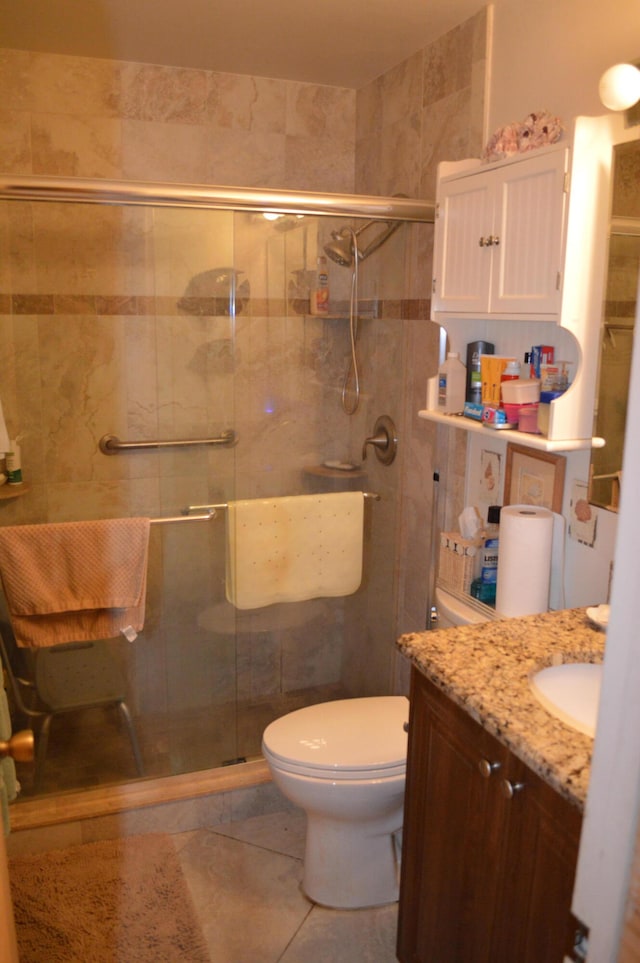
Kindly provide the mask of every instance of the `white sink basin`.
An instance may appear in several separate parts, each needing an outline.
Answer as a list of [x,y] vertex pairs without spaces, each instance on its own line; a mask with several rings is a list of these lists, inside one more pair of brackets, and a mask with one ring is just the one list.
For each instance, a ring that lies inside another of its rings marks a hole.
[[595,735],[599,703],[603,666],[585,663],[567,663],[557,666],[551,666],[537,672],[530,680],[532,691],[544,708],[557,718],[578,731],[591,737]]

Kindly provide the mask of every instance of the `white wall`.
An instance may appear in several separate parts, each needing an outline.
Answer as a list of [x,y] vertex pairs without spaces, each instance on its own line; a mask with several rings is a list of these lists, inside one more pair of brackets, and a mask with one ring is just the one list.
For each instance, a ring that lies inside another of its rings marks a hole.
[[[640,685],[640,661],[637,657],[637,572],[638,516],[633,497],[623,495],[613,582],[612,615],[608,636],[600,717],[574,899],[574,910],[591,928],[589,960],[599,963],[616,960],[637,823],[640,794],[640,746],[637,692]],[[488,113],[488,132],[509,121],[522,120],[531,110],[548,109],[566,121],[577,115],[595,115],[605,113],[598,99],[598,79],[604,70],[616,62],[637,61],[640,56],[640,0],[494,0],[493,52]],[[636,342],[626,442],[624,471],[637,479],[640,468],[640,345]]]
[[606,68],[618,62],[640,59],[640,3],[636,0],[494,0],[494,28],[493,55],[490,81],[489,132],[508,122],[521,120],[531,111],[546,109],[566,120],[578,115],[596,115],[604,112],[598,98],[598,79]]

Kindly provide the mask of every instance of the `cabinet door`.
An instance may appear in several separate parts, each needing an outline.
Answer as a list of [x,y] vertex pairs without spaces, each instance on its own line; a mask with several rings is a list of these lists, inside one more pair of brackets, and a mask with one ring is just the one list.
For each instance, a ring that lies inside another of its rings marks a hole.
[[580,812],[521,762],[511,757],[505,775],[516,790],[509,802],[507,837],[492,943],[494,963],[510,963],[516,959],[519,963],[562,963],[566,951],[573,888],[582,818]]
[[[498,867],[503,843],[500,816],[501,798],[494,786],[504,765],[506,750],[414,670],[412,677],[411,706],[398,937],[398,958],[405,963],[496,963],[491,954],[490,939],[498,881]],[[478,764],[482,760],[497,767],[482,776]]]
[[493,206],[490,175],[474,174],[440,184],[434,244],[434,266],[433,309],[438,311],[485,314],[488,310],[492,249],[486,242],[492,231]]
[[565,180],[568,152],[563,150],[529,158],[496,171],[496,219],[494,223],[492,253],[492,277],[488,311],[492,313],[511,314],[558,315],[560,310],[564,215],[566,197]]

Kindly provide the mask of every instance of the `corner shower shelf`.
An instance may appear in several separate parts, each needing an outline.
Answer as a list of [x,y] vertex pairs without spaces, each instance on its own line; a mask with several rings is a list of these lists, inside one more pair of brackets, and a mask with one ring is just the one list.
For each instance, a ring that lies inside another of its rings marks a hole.
[[0,487],[0,500],[8,500],[16,498],[28,493],[31,487],[24,483],[18,485],[10,485],[6,484]]
[[474,420],[461,415],[453,414],[444,414],[436,411],[426,410],[420,410],[417,415],[422,419],[471,432],[478,432],[488,435],[495,435],[506,436],[506,440],[511,440],[534,449],[551,452],[572,451],[604,447],[604,439],[596,437],[581,439],[563,439],[553,440],[546,437],[516,430],[496,430]]

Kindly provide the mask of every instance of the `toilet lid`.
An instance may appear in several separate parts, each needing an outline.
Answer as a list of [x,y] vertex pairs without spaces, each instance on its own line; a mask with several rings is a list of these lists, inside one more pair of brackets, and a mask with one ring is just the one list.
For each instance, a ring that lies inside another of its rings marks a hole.
[[273,756],[285,762],[303,766],[313,770],[381,770],[405,764],[407,749],[407,734],[403,726],[408,721],[409,701],[403,696],[385,696],[341,700],[318,704],[297,710],[272,722],[264,731],[263,744]]

